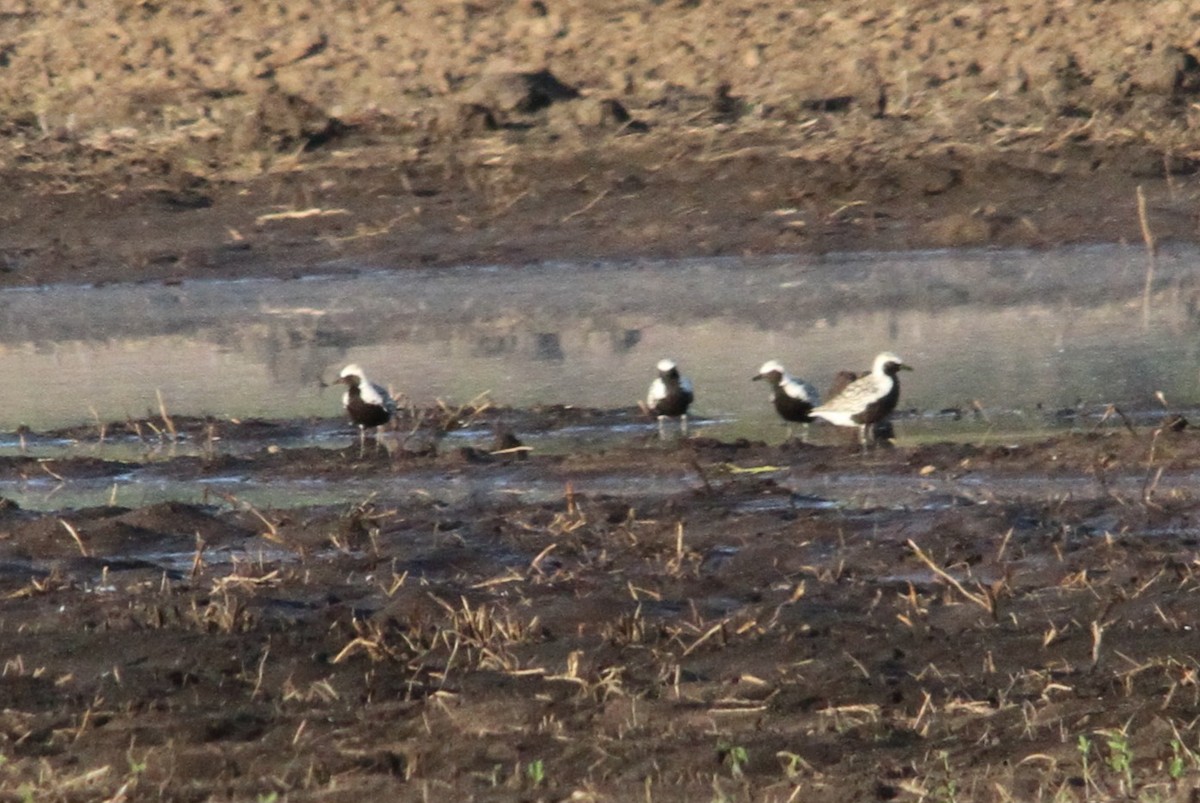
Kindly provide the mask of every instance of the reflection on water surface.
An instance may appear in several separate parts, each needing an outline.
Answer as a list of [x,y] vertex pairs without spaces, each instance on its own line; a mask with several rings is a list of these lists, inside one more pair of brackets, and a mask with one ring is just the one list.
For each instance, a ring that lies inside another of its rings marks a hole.
[[1198,254],[1190,249],[1162,256],[1148,305],[1143,305],[1145,255],[1138,249],[1095,248],[1056,252],[944,253],[566,266],[409,271],[351,278],[88,288],[64,287],[0,292],[0,369],[8,379],[0,389],[0,429],[10,431],[23,424],[39,430],[91,421],[121,419],[157,410],[156,390],[160,390],[171,413],[273,418],[339,415],[339,387],[321,388],[345,362],[358,361],[376,378],[419,404],[440,398],[461,404],[488,390],[494,403],[519,407],[551,402],[600,407],[627,407],[643,396],[659,357],[673,355],[698,386],[697,414],[710,419],[715,436],[782,437],[761,385],[748,381],[764,359],[778,358],[794,373],[824,387],[839,368],[865,369],[879,349],[895,350],[917,369],[906,376],[901,406],[925,411],[982,406],[989,423],[951,423],[950,416],[903,422],[900,434],[969,426],[1014,430],[1041,424],[1048,409],[1113,402],[1135,410],[1155,410],[1154,390],[1185,409],[1200,401],[1196,281],[1190,267]]

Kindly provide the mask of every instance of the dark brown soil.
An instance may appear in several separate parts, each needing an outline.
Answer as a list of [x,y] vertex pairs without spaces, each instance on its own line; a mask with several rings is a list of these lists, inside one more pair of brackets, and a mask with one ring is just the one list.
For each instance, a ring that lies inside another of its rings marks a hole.
[[[346,505],[312,506],[296,491],[293,504],[255,508],[231,485],[190,502],[33,512],[8,503],[0,511],[0,622],[5,664],[0,686],[0,788],[15,799],[323,800],[1032,800],[1187,799],[1200,774],[1191,724],[1197,715],[1197,477],[1200,443],[1190,431],[1129,431],[1118,426],[1026,445],[897,447],[863,455],[853,446],[659,441],[650,434],[618,437],[601,452],[554,456],[447,447],[425,456],[358,445],[347,429],[344,449],[272,449],[268,422],[217,422],[225,444],[245,440],[244,452],[158,459],[141,467],[143,478],[186,482],[235,476],[244,484],[376,484]],[[138,466],[85,457],[50,460],[6,458],[0,474],[74,484],[122,474]],[[506,411],[507,420],[554,429],[601,413]],[[181,437],[203,440],[199,423],[180,422]],[[313,425],[274,424],[281,433]]]
[[[272,443],[330,422],[178,422],[197,455],[140,459],[4,457],[0,482],[107,483],[132,473],[196,487],[188,501],[38,512],[0,504],[0,800],[94,800],[1195,801],[1200,781],[1196,483],[1200,446],[1193,432],[1107,429],[1032,444],[904,446],[861,455],[853,447],[619,439],[598,453],[528,456],[405,438],[384,449],[277,449]],[[0,10],[0,286],[301,275],[381,268],[566,260],[1162,240],[1198,240],[1200,16],[1185,3],[954,3],[522,0],[463,3],[219,4],[16,1]],[[345,504],[253,507],[232,481],[207,494],[199,481],[210,479],[368,489]],[[517,436],[580,421],[627,421],[631,411],[510,410]]]

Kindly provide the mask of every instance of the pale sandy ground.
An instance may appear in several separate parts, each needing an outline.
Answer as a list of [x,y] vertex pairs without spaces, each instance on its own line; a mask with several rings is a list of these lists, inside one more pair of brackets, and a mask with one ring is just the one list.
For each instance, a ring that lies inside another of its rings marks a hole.
[[1032,245],[1141,239],[1135,192],[1141,186],[1154,236],[1196,239],[1197,20],[1187,4],[1022,2],[1005,4],[838,2],[787,5],[747,2],[490,2],[446,5],[377,3],[334,11],[315,3],[162,5],[62,2],[12,4],[0,21],[2,49],[0,164],[11,190],[0,210],[0,280],[8,284],[331,271],[368,264],[388,267],[616,256],[803,252],[958,245]]

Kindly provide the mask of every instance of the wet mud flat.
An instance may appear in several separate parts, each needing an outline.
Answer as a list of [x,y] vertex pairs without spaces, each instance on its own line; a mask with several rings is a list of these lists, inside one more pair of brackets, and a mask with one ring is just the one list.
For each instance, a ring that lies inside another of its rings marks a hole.
[[[586,452],[550,454],[442,442],[430,453],[360,446],[345,428],[330,445],[278,448],[275,436],[304,422],[221,422],[221,437],[208,452],[113,459],[81,429],[76,453],[59,458],[0,458],[0,485],[9,490],[50,477],[68,488],[134,474],[196,484],[194,493],[151,505],[0,509],[0,795],[9,800],[241,800],[1191,800],[1200,778],[1197,660],[1200,439],[1193,431],[1110,426],[1024,443],[901,445],[866,455],[824,431],[815,444],[657,440],[649,424]],[[253,484],[287,487],[291,502],[254,505],[242,491]],[[570,427],[606,414],[560,410],[545,426]],[[337,504],[312,504],[312,489],[343,488]],[[196,424],[180,421],[178,435],[197,438]]]

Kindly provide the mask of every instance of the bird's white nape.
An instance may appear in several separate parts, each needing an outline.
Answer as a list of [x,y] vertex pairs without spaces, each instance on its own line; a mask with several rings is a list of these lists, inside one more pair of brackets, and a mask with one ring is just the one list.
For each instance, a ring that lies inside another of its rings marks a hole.
[[873,365],[873,372],[877,375],[882,375],[885,369],[888,364],[904,365],[904,360],[894,353],[889,351],[878,354],[875,359]]
[[782,364],[776,360],[769,360],[760,367],[758,374],[761,376],[774,372],[776,372],[782,375],[786,375],[786,372]]
[[387,391],[380,386],[368,381],[364,381],[360,388],[361,399],[366,403],[390,409],[394,406]]

